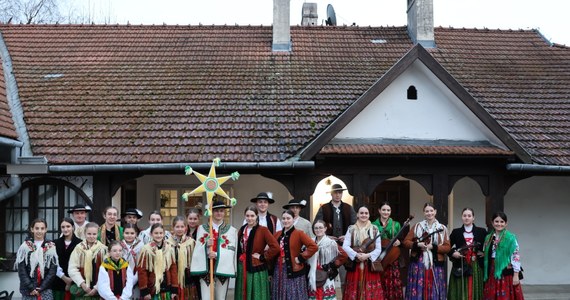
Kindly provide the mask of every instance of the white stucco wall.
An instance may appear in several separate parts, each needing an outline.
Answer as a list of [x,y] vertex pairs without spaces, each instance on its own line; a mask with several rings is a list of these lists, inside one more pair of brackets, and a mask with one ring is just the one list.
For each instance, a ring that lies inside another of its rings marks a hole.
[[525,283],[530,284],[570,284],[570,273],[567,267],[570,254],[570,235],[568,231],[568,221],[570,209],[570,177],[531,177],[517,183],[510,189],[505,197],[505,212],[508,218],[508,228],[517,235],[520,247],[522,264],[525,271]]
[[[488,141],[493,144],[501,146],[502,144],[486,126],[436,77],[420,61],[416,61],[409,69],[404,72],[344,128],[337,134],[336,139],[353,139],[357,138],[378,139],[413,139],[430,141],[437,140],[482,141]],[[407,100],[407,90],[410,85],[416,86],[418,100]]]

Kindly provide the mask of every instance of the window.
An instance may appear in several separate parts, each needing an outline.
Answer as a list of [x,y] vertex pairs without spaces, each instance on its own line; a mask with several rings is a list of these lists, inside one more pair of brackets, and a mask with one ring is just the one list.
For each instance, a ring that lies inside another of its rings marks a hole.
[[12,263],[18,248],[21,244],[29,235],[28,227],[30,222],[37,218],[44,218],[48,224],[48,230],[46,238],[53,241],[59,237],[59,223],[63,217],[69,217],[67,210],[77,204],[84,204],[92,206],[92,203],[84,192],[71,183],[61,180],[49,178],[31,180],[23,183],[20,192],[10,199],[1,204],[2,208],[0,212],[0,215],[4,221],[0,221],[0,238],[1,252],[0,256],[8,258],[8,262],[4,264],[6,266]]
[[407,99],[410,100],[417,100],[417,92],[416,88],[412,85],[408,88],[407,93]]
[[[184,187],[158,187],[158,194],[160,201],[160,211],[163,217],[163,224],[166,230],[172,231],[172,222],[177,215],[186,216],[190,208],[195,207],[198,203],[202,203],[202,207],[205,208],[206,199],[205,195],[189,196],[187,202],[182,199],[182,194],[192,191],[194,187],[190,188]],[[229,188],[224,190],[230,197],[233,193],[233,189]],[[231,219],[230,218],[231,214],[226,214],[225,222],[230,223]],[[215,194],[213,201],[215,201],[217,196]]]

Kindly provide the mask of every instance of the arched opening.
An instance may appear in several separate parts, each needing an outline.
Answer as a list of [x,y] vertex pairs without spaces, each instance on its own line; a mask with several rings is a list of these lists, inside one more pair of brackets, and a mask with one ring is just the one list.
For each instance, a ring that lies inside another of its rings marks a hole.
[[[315,188],[314,192],[311,196],[310,207],[310,221],[313,221],[316,214],[318,210],[322,205],[331,201],[331,196],[330,191],[333,184],[340,184],[343,188],[347,187],[345,183],[337,177],[331,175],[319,181]],[[351,192],[347,190],[343,192],[342,201],[351,205],[353,205],[353,201],[354,197],[349,193]]]
[[410,100],[416,100],[418,99],[417,94],[417,88],[416,90],[415,86],[411,85],[407,90],[407,99]]

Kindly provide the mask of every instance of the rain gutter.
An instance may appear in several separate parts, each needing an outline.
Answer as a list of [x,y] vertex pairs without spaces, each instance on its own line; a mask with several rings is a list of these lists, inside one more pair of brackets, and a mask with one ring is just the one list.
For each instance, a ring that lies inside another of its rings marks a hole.
[[547,174],[554,175],[563,175],[570,174],[570,166],[547,165],[527,164],[515,163],[511,163],[506,166],[507,171],[512,172],[535,173]]
[[[101,164],[79,165],[52,165],[48,166],[49,173],[57,174],[58,173],[95,173],[118,172],[178,172],[183,173],[186,166],[190,166],[194,169],[201,170],[208,170],[212,165],[211,161],[207,163],[201,162],[199,163],[172,163],[150,164]],[[315,165],[314,161],[288,161],[286,162],[221,162],[217,169],[218,171],[255,170],[309,170],[314,169]]]

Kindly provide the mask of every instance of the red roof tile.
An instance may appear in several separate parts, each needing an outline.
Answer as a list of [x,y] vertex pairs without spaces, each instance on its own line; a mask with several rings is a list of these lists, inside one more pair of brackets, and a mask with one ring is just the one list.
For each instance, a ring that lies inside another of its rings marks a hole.
[[[11,55],[21,100],[34,154],[46,156],[53,164],[106,163],[136,163],[208,161],[216,155],[227,161],[282,161],[293,156],[363,93],[413,46],[404,27],[381,28],[341,27],[292,27],[293,53],[271,53],[271,27],[255,26],[89,26],[82,25],[24,26],[7,25],[0,28]],[[429,51],[531,155],[537,163],[570,165],[570,117],[570,50],[564,47],[550,47],[536,31],[514,31],[436,28],[436,48]],[[370,41],[381,38],[388,42],[378,44]]]
[[423,145],[392,145],[370,144],[329,144],[322,148],[319,154],[324,155],[433,155],[456,156],[513,156],[515,152],[489,146],[445,146]]
[[9,107],[6,95],[5,81],[4,76],[4,72],[2,68],[0,68],[0,137],[4,137],[14,139],[18,138],[15,128],[11,113]]

